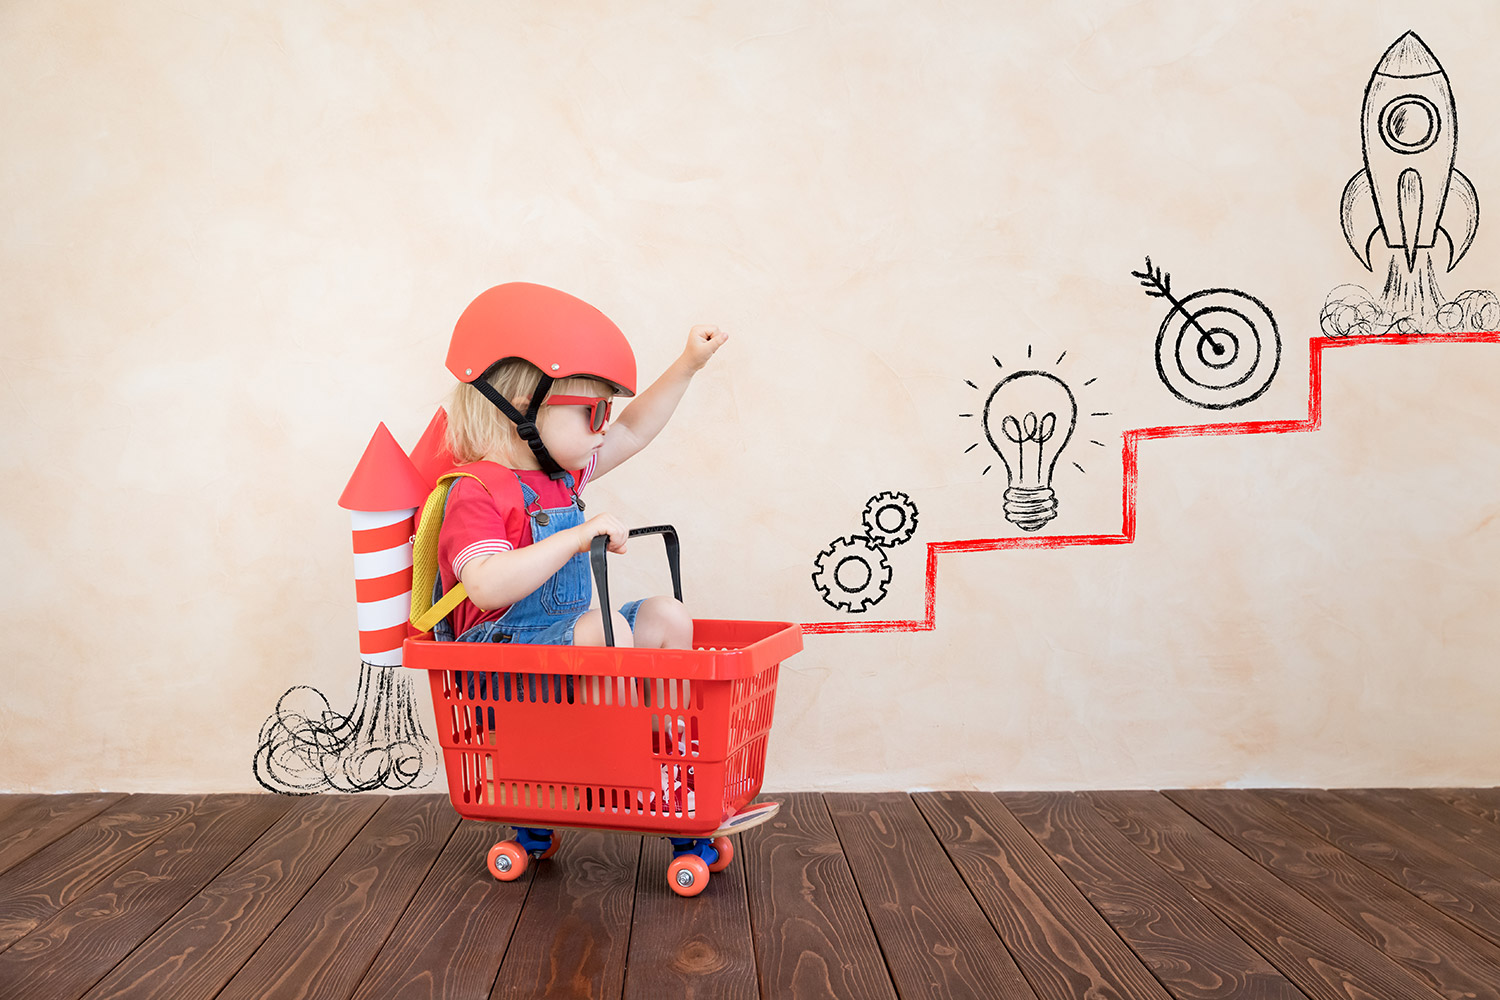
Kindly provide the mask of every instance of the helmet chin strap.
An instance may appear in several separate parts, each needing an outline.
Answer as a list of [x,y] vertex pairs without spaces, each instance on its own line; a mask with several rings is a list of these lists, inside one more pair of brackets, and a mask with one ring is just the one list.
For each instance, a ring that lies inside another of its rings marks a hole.
[[527,411],[524,415],[518,410],[482,377],[470,383],[509,419],[516,424],[518,433],[530,448],[543,470],[554,480],[562,480],[567,474],[551,456],[541,439],[535,420],[542,404],[554,381],[550,376],[543,374],[539,383],[533,393]]

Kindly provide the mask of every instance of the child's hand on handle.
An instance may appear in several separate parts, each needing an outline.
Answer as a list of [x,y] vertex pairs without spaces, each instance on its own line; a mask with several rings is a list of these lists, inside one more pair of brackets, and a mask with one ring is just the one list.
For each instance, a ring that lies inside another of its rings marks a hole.
[[591,518],[573,530],[578,534],[577,552],[587,554],[590,550],[592,541],[597,535],[609,535],[608,551],[618,554],[625,553],[628,536],[628,530],[620,519],[610,513],[601,513]]
[[714,325],[695,325],[691,329],[683,356],[693,372],[700,370],[720,347],[727,342],[729,335]]

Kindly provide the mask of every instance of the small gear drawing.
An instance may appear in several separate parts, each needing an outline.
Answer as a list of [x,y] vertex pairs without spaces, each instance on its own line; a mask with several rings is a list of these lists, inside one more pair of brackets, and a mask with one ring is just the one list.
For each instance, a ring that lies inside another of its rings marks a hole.
[[887,491],[872,497],[864,508],[862,519],[868,540],[874,545],[887,548],[903,544],[914,535],[918,521],[918,511],[910,497],[903,492]]
[[861,613],[885,597],[892,578],[892,568],[882,548],[863,536],[849,536],[834,540],[827,549],[820,551],[816,558],[812,581],[826,603],[835,608],[854,613]]

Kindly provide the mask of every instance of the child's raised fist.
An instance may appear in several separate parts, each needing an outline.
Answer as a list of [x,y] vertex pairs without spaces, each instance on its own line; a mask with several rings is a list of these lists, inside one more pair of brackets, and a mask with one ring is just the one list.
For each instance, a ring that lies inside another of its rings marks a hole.
[[693,371],[701,369],[713,355],[728,339],[729,335],[714,325],[696,325],[691,328],[684,354]]

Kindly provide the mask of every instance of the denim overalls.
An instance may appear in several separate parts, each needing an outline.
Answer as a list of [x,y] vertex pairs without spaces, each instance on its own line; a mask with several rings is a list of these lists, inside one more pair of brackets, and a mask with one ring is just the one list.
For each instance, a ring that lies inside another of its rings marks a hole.
[[[549,645],[572,645],[575,623],[589,608],[592,598],[592,578],[589,555],[578,552],[538,589],[517,601],[498,619],[480,623],[467,630],[458,640],[468,642],[509,642]],[[574,491],[574,502],[555,509],[532,509],[538,505],[538,494],[517,475],[527,515],[530,519],[533,543],[539,542],[555,533],[581,525],[585,520],[581,502]],[[619,610],[633,629],[641,601],[636,599]],[[571,492],[574,488],[574,475],[566,472],[564,482]]]

